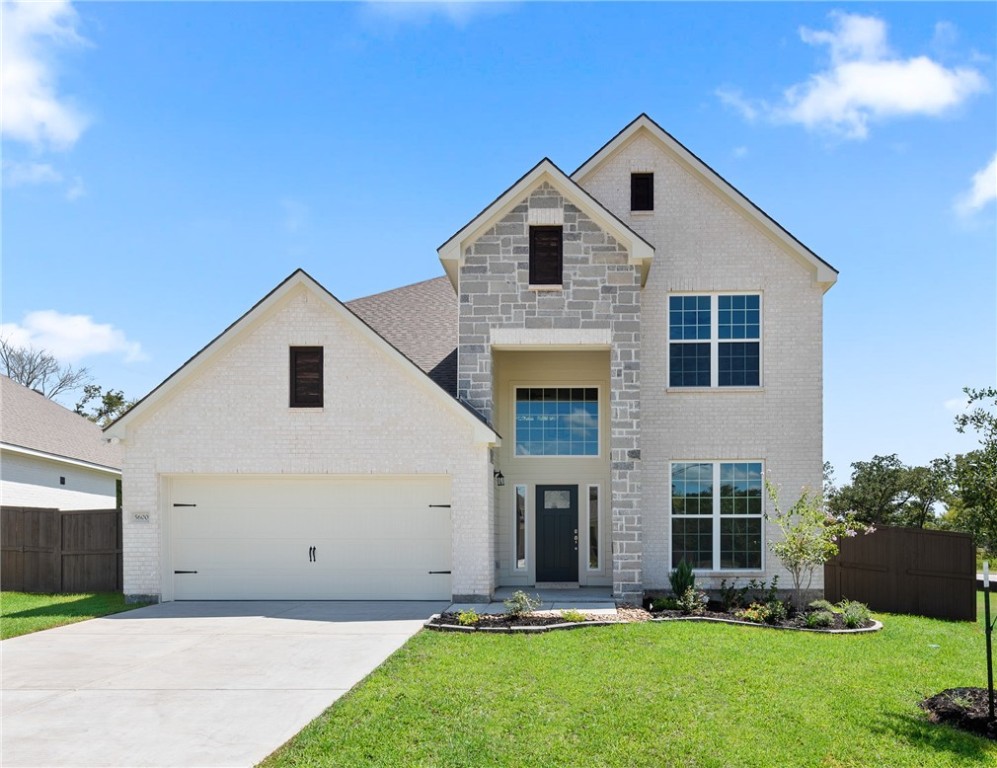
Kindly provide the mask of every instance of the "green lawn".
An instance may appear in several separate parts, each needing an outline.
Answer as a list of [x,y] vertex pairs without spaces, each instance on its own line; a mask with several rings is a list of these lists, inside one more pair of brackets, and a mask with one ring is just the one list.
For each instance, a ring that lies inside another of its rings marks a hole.
[[949,687],[985,684],[985,659],[982,618],[975,625],[885,614],[883,632],[860,636],[828,636],[701,623],[634,624],[533,636],[472,636],[422,631],[368,678],[262,764],[266,768],[282,766],[708,766],[917,766],[997,766],[997,744],[952,729],[928,723],[916,702]]
[[118,593],[58,594],[52,595],[11,592],[0,592],[0,640],[136,608],[144,604],[125,604],[123,595]]

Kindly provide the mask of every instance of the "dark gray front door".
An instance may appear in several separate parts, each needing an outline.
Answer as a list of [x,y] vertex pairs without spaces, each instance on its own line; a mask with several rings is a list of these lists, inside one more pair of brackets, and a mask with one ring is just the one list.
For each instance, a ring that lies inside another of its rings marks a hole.
[[578,486],[549,486],[536,487],[537,569],[536,580],[542,582],[572,582],[578,580]]

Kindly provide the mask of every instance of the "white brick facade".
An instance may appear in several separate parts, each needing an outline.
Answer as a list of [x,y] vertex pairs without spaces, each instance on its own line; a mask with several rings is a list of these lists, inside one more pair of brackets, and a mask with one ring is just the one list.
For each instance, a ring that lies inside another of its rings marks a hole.
[[[488,445],[477,440],[472,421],[414,366],[391,356],[358,322],[347,319],[344,308],[336,311],[317,293],[302,284],[245,326],[221,349],[198,360],[199,367],[161,401],[126,425],[123,497],[124,515],[124,587],[126,595],[162,595],[168,552],[163,541],[164,477],[180,474],[376,475],[381,474],[445,474],[452,477],[453,588],[455,595],[490,595],[494,586],[490,552],[493,533],[490,490],[493,484]],[[322,346],[325,350],[325,400],[323,409],[288,408],[289,350],[290,346]]]
[[[818,490],[822,481],[822,300],[837,274],[643,116],[568,179],[546,159],[439,250],[442,262],[458,295],[457,393],[487,419],[499,417],[507,445],[494,451],[498,437],[309,280],[293,277],[206,350],[110,431],[124,439],[125,593],[162,596],[169,571],[167,478],[178,475],[448,475],[451,480],[453,595],[490,597],[498,577],[520,587],[534,579],[535,569],[517,565],[513,498],[515,484],[597,483],[601,488],[601,563],[580,580],[613,587],[614,594],[635,601],[643,590],[667,589],[671,564],[671,462],[761,462],[788,507],[806,486]],[[761,386],[733,389],[668,387],[668,303],[670,294],[752,293],[761,296]],[[593,380],[605,391],[607,449],[589,463],[514,456],[510,448],[516,432],[509,394],[517,380],[572,386],[551,369],[555,366]],[[288,350],[292,345],[324,348],[325,402],[321,410],[288,407]],[[528,284],[529,225],[563,225],[564,284],[538,291]],[[709,588],[733,577],[790,580],[764,544],[776,534],[770,526],[763,531],[763,567],[753,572],[703,572],[698,582]],[[630,212],[631,173],[654,173],[654,211]],[[598,350],[600,370],[565,362],[564,355],[589,355]],[[505,460],[511,485],[497,495],[493,475]]]
[[[728,200],[652,136],[640,132],[611,158],[580,181],[581,185],[656,247],[655,260],[641,299],[642,378],[641,387],[642,497],[645,589],[667,589],[670,565],[670,462],[689,460],[761,460],[772,481],[783,488],[782,504],[790,506],[805,485],[819,491],[822,481],[822,290],[811,268]],[[667,303],[670,292],[735,292],[754,291],[762,294],[762,386],[754,390],[684,391],[667,387]],[[654,212],[630,212],[630,173],[654,172]],[[790,584],[789,577],[765,546],[765,571],[755,576],[768,579],[777,573],[783,586]],[[699,581],[719,586],[720,574]],[[770,527],[763,536],[766,542],[776,534]]]

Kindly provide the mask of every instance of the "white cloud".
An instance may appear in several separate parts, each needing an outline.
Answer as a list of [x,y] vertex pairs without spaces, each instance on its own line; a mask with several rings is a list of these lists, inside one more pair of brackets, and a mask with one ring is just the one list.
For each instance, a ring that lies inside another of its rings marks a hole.
[[749,153],[749,149],[745,146],[736,146],[732,151],[733,156],[738,159],[745,158]]
[[47,184],[57,184],[61,182],[63,177],[53,166],[47,163],[31,162],[4,162],[2,170],[3,186],[9,188]]
[[785,90],[782,102],[774,104],[749,99],[732,89],[718,90],[718,97],[750,120],[762,115],[773,121],[799,124],[811,130],[828,130],[852,139],[867,137],[870,123],[898,117],[922,116],[937,117],[959,106],[974,94],[988,89],[988,82],[978,70],[965,67],[948,68],[926,56],[902,58],[889,49],[886,23],[878,18],[835,12],[831,15],[833,30],[800,29],[800,37],[806,44],[828,47],[830,54],[830,67]]
[[366,21],[376,25],[384,32],[383,25],[388,24],[388,32],[392,32],[403,26],[425,26],[437,20],[442,20],[462,30],[472,21],[482,17],[488,17],[504,13],[511,3],[491,0],[470,0],[446,2],[429,2],[422,0],[403,0],[399,2],[383,2],[379,0],[369,0],[362,4],[361,12]]
[[87,119],[63,97],[57,93],[55,51],[61,47],[86,44],[78,32],[79,17],[67,0],[51,2],[18,2],[2,0],[2,34],[3,66],[0,78],[3,106],[2,134],[4,138],[27,143],[37,148],[67,149],[75,143],[86,126]]
[[997,199],[997,151],[989,163],[989,164],[974,174],[971,180],[970,187],[956,202],[956,210],[960,215],[967,216],[977,212],[989,203]]
[[128,340],[123,332],[109,324],[96,324],[90,316],[64,314],[54,310],[42,310],[27,313],[21,323],[0,323],[0,337],[12,344],[46,351],[61,361],[75,363],[86,357],[103,354],[123,354],[126,363],[147,359],[139,343]]
[[67,200],[74,201],[86,194],[86,189],[82,177],[76,175],[70,184],[65,194]]
[[718,89],[715,93],[723,103],[741,113],[742,117],[749,122],[756,120],[760,112],[766,108],[765,104],[756,100],[750,100],[744,96],[739,90],[728,87]]

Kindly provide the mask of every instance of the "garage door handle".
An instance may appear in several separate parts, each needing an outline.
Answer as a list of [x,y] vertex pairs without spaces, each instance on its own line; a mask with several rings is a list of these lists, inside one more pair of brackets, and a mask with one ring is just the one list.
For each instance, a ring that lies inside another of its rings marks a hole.
[[447,574],[447,575],[451,574],[451,570],[441,570],[439,571],[431,571],[427,572],[431,575],[440,574]]
[[193,570],[176,570],[175,569],[174,574],[197,574],[198,572],[199,571]]
[[317,548],[314,546],[310,546],[308,552],[309,562],[317,562]]

